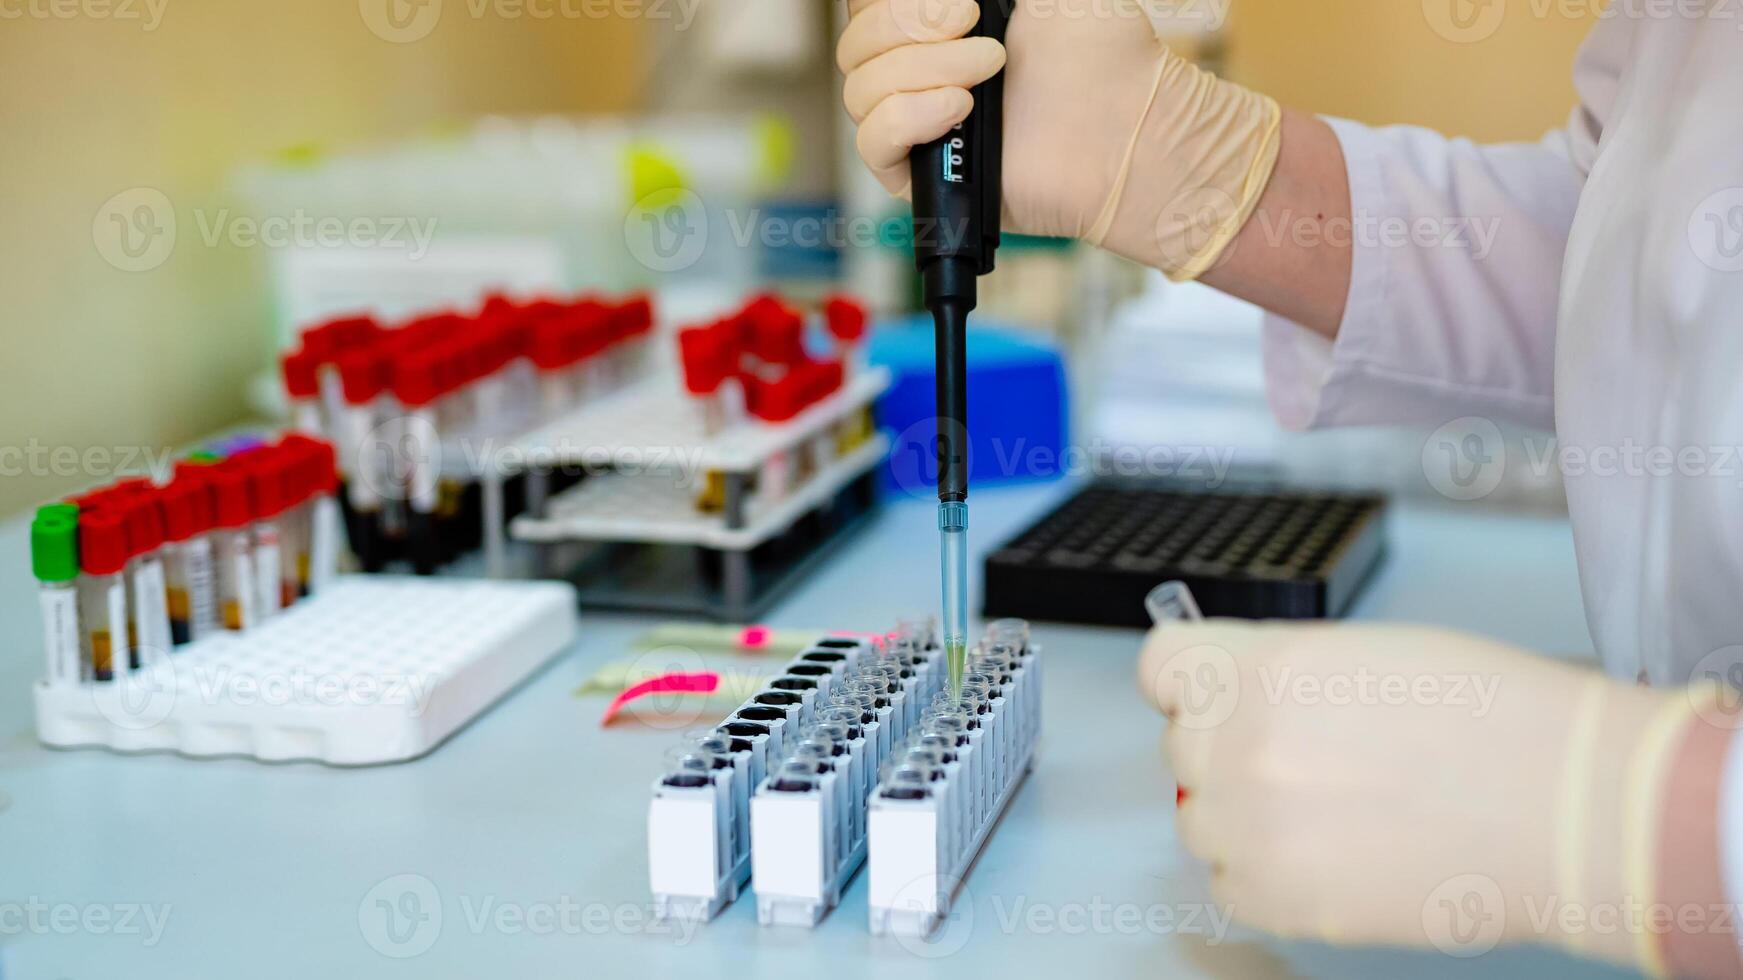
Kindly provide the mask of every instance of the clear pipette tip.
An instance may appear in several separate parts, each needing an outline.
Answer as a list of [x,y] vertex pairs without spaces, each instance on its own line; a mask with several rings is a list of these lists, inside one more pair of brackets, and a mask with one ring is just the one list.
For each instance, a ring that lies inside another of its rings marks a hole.
[[942,618],[943,638],[947,656],[950,690],[953,695],[960,693],[967,648],[967,539],[968,509],[965,501],[941,501],[939,505],[939,523],[941,548]]

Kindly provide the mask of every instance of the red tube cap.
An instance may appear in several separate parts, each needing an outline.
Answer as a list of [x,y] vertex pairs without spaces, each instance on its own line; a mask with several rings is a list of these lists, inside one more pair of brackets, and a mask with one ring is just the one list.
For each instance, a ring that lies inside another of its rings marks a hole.
[[747,406],[753,415],[765,421],[778,423],[791,420],[806,406],[804,372],[789,371],[781,379],[771,382],[748,376],[744,379],[747,396]]
[[249,491],[253,505],[253,518],[258,519],[268,519],[278,516],[290,505],[290,489],[286,464],[289,455],[282,446],[275,446],[253,455],[248,460],[246,471]]
[[864,305],[851,297],[837,296],[829,299],[824,306],[824,313],[827,326],[831,334],[844,343],[849,344],[856,343],[864,337],[868,322],[868,314]]
[[803,336],[803,321],[799,314],[771,297],[762,297],[755,301],[747,312],[750,334],[748,338],[750,353],[768,363],[785,365],[798,363],[804,359]]
[[366,405],[379,396],[385,388],[385,363],[375,350],[361,350],[341,355],[335,362],[340,374],[344,399],[348,404],[356,406]]
[[219,527],[229,529],[243,528],[253,520],[254,510],[246,462],[237,457],[233,457],[209,469],[208,479],[213,495],[215,523]]
[[148,484],[129,487],[119,501],[125,509],[125,523],[130,551],[135,555],[153,552],[162,546],[166,539],[164,523],[158,501],[159,491]]
[[840,361],[817,361],[807,363],[794,369],[802,374],[804,391],[807,404],[814,404],[827,398],[841,388],[844,375],[843,367]]
[[725,335],[717,329],[710,327],[686,329],[678,335],[681,360],[687,388],[691,394],[699,396],[709,395],[716,391],[724,381],[731,367]]
[[171,482],[159,492],[158,500],[167,539],[176,542],[183,541],[210,530],[214,523],[212,488],[205,474],[194,468],[182,469]]
[[392,387],[395,397],[406,407],[421,407],[429,404],[437,398],[443,389],[443,367],[439,351],[420,351],[401,356],[392,366]]
[[88,575],[112,575],[122,571],[130,554],[124,520],[121,515],[106,509],[81,509],[78,518],[78,530],[81,570]]
[[291,399],[306,399],[315,397],[318,393],[317,371],[320,361],[306,351],[294,351],[284,354],[281,360],[281,366],[286,393]]

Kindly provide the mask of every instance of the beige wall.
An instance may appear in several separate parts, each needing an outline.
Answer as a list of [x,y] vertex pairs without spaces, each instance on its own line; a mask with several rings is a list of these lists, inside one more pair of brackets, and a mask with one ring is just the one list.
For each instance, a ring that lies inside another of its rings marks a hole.
[[[9,178],[0,189],[5,306],[0,317],[0,515],[109,474],[52,453],[57,447],[163,451],[240,417],[246,378],[271,356],[259,250],[206,247],[195,222],[227,204],[221,185],[236,163],[301,143],[341,144],[420,131],[484,112],[591,111],[637,106],[736,105],[786,86],[763,84],[734,99],[710,88],[706,98],[670,75],[685,59],[660,59],[662,84],[646,86],[642,32],[632,22],[517,18],[512,0],[425,0],[437,21],[413,21],[401,37],[429,33],[406,43],[389,43],[367,26],[390,0],[150,0],[45,0],[11,0],[0,7],[26,16],[0,18],[0,114]],[[1234,0],[1228,73],[1298,106],[1375,122],[1416,121],[1484,139],[1531,138],[1563,120],[1573,100],[1568,67],[1586,21],[1532,16],[1533,4],[1512,4],[1492,37],[1460,44],[1434,33],[1421,0]],[[144,186],[165,192],[179,220],[177,246],[163,265],[146,272],[123,272],[104,259],[92,220],[112,195]],[[809,128],[832,120],[834,100],[787,92],[778,102]],[[72,19],[37,14],[72,9]]]
[[[54,0],[15,0],[0,8],[0,123],[8,178],[0,185],[2,309],[0,315],[0,515],[109,475],[95,454],[72,465],[55,447],[164,450],[240,418],[246,380],[271,354],[259,250],[207,247],[196,223],[226,205],[223,184],[235,164],[299,144],[339,144],[425,130],[484,112],[584,111],[629,108],[641,87],[641,32],[624,21],[524,19],[504,5],[476,18],[467,2],[447,0],[425,37],[393,44],[370,30],[360,13],[386,0],[152,0]],[[122,272],[103,258],[93,219],[112,195],[142,186],[164,192],[178,220],[176,246],[162,265],[145,272]],[[412,21],[407,34],[420,33],[429,22]]]
[[[1229,76],[1268,92],[1297,107],[1378,124],[1410,122],[1482,140],[1534,139],[1566,120],[1575,101],[1570,71],[1575,52],[1593,20],[1587,3],[1472,4],[1469,0],[1233,0],[1227,65]],[[1474,19],[1467,34],[1454,29],[1449,13],[1457,6],[1501,15],[1496,20]]]

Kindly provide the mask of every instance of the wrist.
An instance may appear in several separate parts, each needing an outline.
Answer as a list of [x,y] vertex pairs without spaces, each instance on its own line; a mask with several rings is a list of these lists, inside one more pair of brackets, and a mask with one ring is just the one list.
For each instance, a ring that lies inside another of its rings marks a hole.
[[1177,280],[1196,279],[1215,266],[1257,206],[1274,171],[1280,153],[1282,113],[1276,101],[1224,80],[1175,56],[1166,53],[1158,60],[1151,90],[1128,146],[1120,148],[1120,164],[1104,207],[1084,237],[1089,242],[1158,269]]
[[1567,739],[1566,760],[1559,783],[1554,846],[1554,878],[1527,924],[1570,951],[1614,963],[1632,965],[1651,977],[1666,974],[1662,937],[1671,926],[1661,891],[1660,844],[1675,761],[1701,707],[1692,694],[1656,692],[1593,677],[1583,694]]

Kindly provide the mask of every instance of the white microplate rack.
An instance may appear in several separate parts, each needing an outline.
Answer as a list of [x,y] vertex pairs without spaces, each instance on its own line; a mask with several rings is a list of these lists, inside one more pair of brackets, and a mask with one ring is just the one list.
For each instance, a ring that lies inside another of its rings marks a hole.
[[34,688],[39,739],[53,747],[102,747],[129,752],[169,751],[197,757],[240,756],[266,761],[307,760],[348,767],[411,760],[432,750],[573,642],[579,629],[574,589],[560,582],[515,582],[350,575],[245,632],[226,632],[176,649],[116,681],[54,687],[41,682]]
[[550,463],[579,463],[649,468],[663,455],[674,465],[680,463],[723,472],[751,472],[771,456],[793,449],[875,399],[887,389],[892,379],[888,368],[874,367],[854,371],[837,391],[811,405],[785,423],[768,423],[749,417],[713,436],[707,434],[693,399],[683,392],[674,377],[660,376],[531,430],[515,444],[527,457]]
[[776,424],[747,418],[714,436],[707,435],[693,400],[668,385],[653,381],[531,432],[517,443],[518,454],[547,466],[570,464],[630,471],[594,475],[571,490],[552,497],[542,517],[524,513],[511,522],[514,537],[540,543],[580,540],[689,544],[726,550],[748,550],[772,538],[883,460],[889,440],[880,433],[847,454],[830,460],[776,501],[747,500],[741,515],[699,513],[695,505],[704,473],[717,472],[730,476],[752,475],[775,455],[794,451],[873,402],[889,387],[891,376],[886,367],[857,371],[838,391],[803,410],[790,421]]

